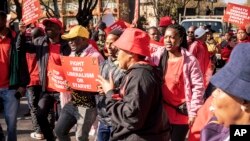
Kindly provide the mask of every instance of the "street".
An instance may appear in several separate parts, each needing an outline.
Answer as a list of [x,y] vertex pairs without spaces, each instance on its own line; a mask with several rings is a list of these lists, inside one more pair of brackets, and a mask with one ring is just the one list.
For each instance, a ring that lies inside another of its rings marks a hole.
[[[20,102],[20,105],[18,113],[17,131],[17,140],[20,141],[38,141],[34,139],[33,140],[30,136],[30,133],[33,132],[32,127],[31,117],[21,117],[28,111],[27,98],[25,97],[23,97]],[[6,134],[6,124],[2,112],[0,115],[0,124],[2,125],[4,132],[5,136]],[[75,141],[74,130],[73,130],[74,128],[73,127],[70,133],[71,139],[73,141]],[[90,141],[94,141],[94,136],[91,136],[89,137]]]

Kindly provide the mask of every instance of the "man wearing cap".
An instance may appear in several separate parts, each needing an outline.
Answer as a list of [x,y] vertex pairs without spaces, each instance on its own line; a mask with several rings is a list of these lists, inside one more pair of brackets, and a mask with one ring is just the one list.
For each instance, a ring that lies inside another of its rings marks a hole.
[[172,24],[172,18],[168,16],[164,16],[166,17],[161,17],[160,20],[159,24],[158,27],[159,25],[159,30],[161,34],[162,37],[161,37],[159,42],[162,43],[164,43],[164,37],[163,37],[165,33],[167,27]]
[[27,69],[26,68],[24,62],[23,56],[23,52],[18,51],[17,52],[15,43],[16,39],[16,33],[10,29],[6,27],[7,19],[7,15],[4,11],[0,11],[0,64],[1,68],[0,83],[0,100],[3,107],[1,107],[4,111],[4,115],[7,126],[7,136],[6,140],[9,141],[16,141],[17,139],[16,131],[17,127],[17,115],[19,104],[20,97],[25,94],[25,88],[29,80],[27,74],[29,73],[23,70]]
[[[48,77],[51,71],[51,66],[52,64],[61,65],[60,55],[66,55],[66,56],[70,54],[70,48],[68,45],[67,41],[61,39],[61,33],[63,28],[62,24],[60,20],[56,18],[50,18],[43,21],[43,25],[45,26],[45,31],[46,35],[36,38],[32,44],[25,46],[26,50],[31,52],[35,50],[38,65],[39,75],[39,83],[41,86],[42,95],[38,103],[38,107],[37,116],[38,123],[44,136],[47,141],[54,141],[55,139],[53,132],[55,118],[54,115],[53,107],[55,103],[59,93],[57,92],[53,89],[49,87],[48,88],[48,83],[52,77]],[[36,132],[32,133],[31,134],[32,139],[33,138],[37,136]],[[49,122],[48,117],[49,113],[52,113]]]
[[208,30],[203,29],[205,28],[200,27],[196,29],[194,33],[196,39],[189,47],[189,52],[193,54],[197,59],[199,62],[200,66],[204,79],[204,83],[205,87],[207,87],[209,80],[213,72],[211,66],[210,55],[207,48],[205,41],[206,41],[207,35]]
[[97,80],[101,85],[106,96],[107,113],[111,115],[112,126],[111,141],[121,140],[138,141],[149,141],[153,140],[162,141],[169,141],[169,127],[168,120],[164,113],[162,100],[161,93],[161,78],[157,69],[144,60],[146,56],[150,56],[150,52],[149,47],[150,38],[145,32],[138,29],[131,28],[127,28],[124,32],[119,39],[114,42],[113,45],[119,48],[117,59],[119,68],[126,70],[125,75],[122,80],[120,85],[119,90],[114,88],[114,82],[112,78],[112,72],[109,76],[109,81],[104,79],[103,77],[99,76]]
[[[89,92],[85,91],[73,90],[71,94],[72,96],[71,101],[65,104],[60,114],[60,116],[55,127],[55,133],[59,141],[69,141],[70,139],[69,132],[72,127],[76,124],[77,125],[76,132],[76,141],[88,141],[89,132],[93,123],[94,123],[97,114],[96,107],[95,95],[98,92]],[[63,40],[64,39],[69,41],[68,43],[71,49],[70,57],[90,57],[97,58],[99,63],[102,63],[104,60],[101,54],[94,48],[93,48],[91,44],[88,44],[89,33],[87,29],[79,25],[77,25],[70,29],[70,32],[61,36]]]

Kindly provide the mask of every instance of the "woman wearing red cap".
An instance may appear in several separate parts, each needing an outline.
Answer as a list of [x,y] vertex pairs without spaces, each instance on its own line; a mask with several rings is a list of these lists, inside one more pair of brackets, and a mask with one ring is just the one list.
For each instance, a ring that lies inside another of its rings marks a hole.
[[249,39],[247,34],[246,29],[245,27],[239,27],[239,29],[237,31],[237,37],[238,43],[247,42],[249,42]]
[[169,126],[163,107],[161,92],[161,77],[158,72],[157,69],[145,61],[145,57],[150,55],[149,45],[150,39],[146,32],[132,28],[127,28],[117,41],[112,44],[118,48],[119,48],[117,59],[119,68],[126,70],[125,75],[122,80],[119,89],[120,90],[114,89],[114,83],[112,79],[112,75],[110,75],[109,82],[100,76],[97,80],[101,85],[106,96],[106,109],[111,118],[112,126],[111,141],[169,141]]
[[172,128],[171,135],[171,141],[184,141],[189,128],[193,123],[196,117],[198,110],[203,103],[202,97],[204,93],[204,87],[203,78],[199,64],[196,58],[185,49],[188,47],[186,36],[186,32],[183,26],[177,25],[170,25],[166,30],[164,37],[164,42],[165,48],[159,51],[158,58],[160,58],[160,68],[162,68],[164,81],[162,87],[164,106],[166,112],[169,118],[170,123]]

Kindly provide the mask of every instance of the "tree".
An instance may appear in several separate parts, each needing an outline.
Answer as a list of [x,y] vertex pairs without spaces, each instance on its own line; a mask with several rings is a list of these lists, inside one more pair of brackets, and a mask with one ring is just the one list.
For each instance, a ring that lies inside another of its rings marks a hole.
[[90,20],[93,19],[92,11],[93,11],[97,4],[98,0],[78,0],[78,12],[76,16],[77,22],[78,20],[79,25],[81,25],[85,27],[87,27],[89,23]]
[[[179,8],[183,8],[185,9],[186,5],[192,0],[148,0],[152,2],[154,9],[154,13],[158,21],[159,21],[160,17],[162,17],[168,15],[173,17],[176,18],[178,17],[177,9]],[[185,10],[183,11],[185,12]]]
[[49,19],[49,17],[53,17],[60,18],[59,7],[58,9],[58,4],[57,0],[53,0],[52,2],[53,8],[53,9],[50,7],[51,3],[50,3],[51,1],[49,0],[40,0],[41,5],[43,5],[45,9],[46,13],[46,15]]

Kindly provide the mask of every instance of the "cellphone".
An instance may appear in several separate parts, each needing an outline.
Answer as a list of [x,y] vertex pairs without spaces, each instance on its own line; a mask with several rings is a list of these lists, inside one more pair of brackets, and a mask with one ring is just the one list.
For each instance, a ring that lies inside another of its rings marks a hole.
[[20,92],[18,90],[15,94],[15,96],[19,101],[22,96]]

